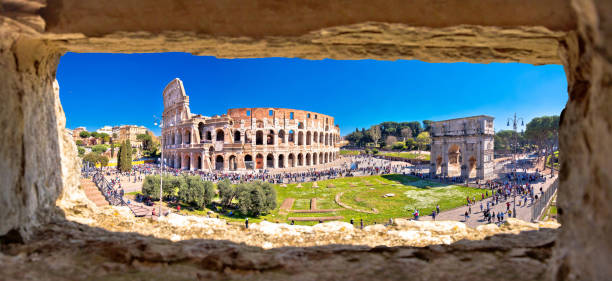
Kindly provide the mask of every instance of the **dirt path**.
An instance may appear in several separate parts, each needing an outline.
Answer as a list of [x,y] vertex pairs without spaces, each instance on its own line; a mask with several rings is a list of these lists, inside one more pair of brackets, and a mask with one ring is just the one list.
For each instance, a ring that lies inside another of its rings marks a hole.
[[282,203],[279,209],[279,213],[282,214],[287,214],[291,209],[295,201],[295,199],[293,198],[286,198]]

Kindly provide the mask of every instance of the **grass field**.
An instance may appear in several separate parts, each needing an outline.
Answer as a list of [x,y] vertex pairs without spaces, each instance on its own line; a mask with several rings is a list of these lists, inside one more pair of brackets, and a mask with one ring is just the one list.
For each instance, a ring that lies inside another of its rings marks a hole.
[[381,152],[378,154],[383,155],[411,159],[417,159],[417,158],[428,161],[430,160],[430,155],[428,154],[420,154],[420,155],[416,152]]
[[340,150],[340,155],[360,155],[361,153],[361,151],[355,150]]
[[[363,177],[351,177],[322,181],[318,182],[318,188],[312,188],[312,183],[302,183],[302,187],[296,187],[297,184],[289,184],[285,187],[276,186],[277,194],[277,208],[267,215],[257,218],[250,218],[250,222],[257,222],[264,219],[275,222],[288,222],[287,217],[315,217],[344,216],[343,221],[350,221],[351,217],[357,222],[362,218],[366,224],[387,222],[389,218],[412,217],[413,208],[418,208],[423,215],[429,215],[438,203],[443,211],[464,205],[466,196],[479,198],[484,191],[480,189],[460,186],[443,184],[419,179],[411,176],[395,175],[379,175]],[[296,213],[280,214],[278,208],[285,198],[292,198],[296,200],[291,210],[310,210],[310,198],[317,198],[317,209],[342,209],[333,212],[319,213]],[[343,208],[335,202],[335,195],[341,192],[344,194],[340,197],[341,202],[353,208],[370,211],[374,208],[378,210],[377,214],[364,213]],[[244,217],[220,215],[230,221],[243,221]],[[200,215],[205,214],[207,210],[199,211],[187,211],[184,205],[183,212]],[[296,222],[296,224],[313,225],[318,222]],[[395,196],[386,198],[382,196],[392,192]],[[333,183],[334,188],[327,188],[328,183]]]

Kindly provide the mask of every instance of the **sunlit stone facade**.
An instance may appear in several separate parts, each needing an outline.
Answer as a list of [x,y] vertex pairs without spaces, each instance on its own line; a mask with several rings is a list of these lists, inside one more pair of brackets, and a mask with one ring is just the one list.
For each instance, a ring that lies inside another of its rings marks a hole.
[[181,80],[177,78],[170,82],[163,91],[164,109],[163,116],[162,141],[164,148],[165,164],[178,169],[191,170],[216,170],[231,171],[255,169],[282,169],[298,167],[319,167],[338,158],[340,136],[339,127],[334,124],[334,117],[314,112],[280,108],[245,108],[229,109],[226,114],[209,117],[190,113],[189,98],[186,94]]

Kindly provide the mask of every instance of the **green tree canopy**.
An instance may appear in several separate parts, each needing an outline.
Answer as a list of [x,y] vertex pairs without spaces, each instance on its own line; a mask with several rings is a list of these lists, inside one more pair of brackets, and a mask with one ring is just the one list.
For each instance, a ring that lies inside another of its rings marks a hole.
[[420,151],[425,149],[431,142],[431,138],[428,132],[421,132],[416,138],[416,142],[418,146]]
[[90,133],[86,131],[81,131],[79,134],[80,137],[83,138],[88,138],[90,135]]

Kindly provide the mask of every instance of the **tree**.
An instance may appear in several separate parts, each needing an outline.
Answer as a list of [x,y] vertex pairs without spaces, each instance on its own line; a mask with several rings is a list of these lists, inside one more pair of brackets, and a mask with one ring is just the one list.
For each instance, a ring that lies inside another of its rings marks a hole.
[[424,131],[425,131],[431,134],[431,128],[433,121],[429,120],[423,120],[423,125]]
[[405,145],[407,150],[413,150],[417,145],[416,141],[412,138],[409,138],[405,140]]
[[90,133],[86,131],[81,131],[79,134],[80,137],[83,138],[88,138],[90,135]]
[[401,130],[401,135],[404,141],[405,141],[410,138],[412,138],[412,129],[411,131],[410,127],[406,127],[402,129]]
[[109,142],[110,140],[110,136],[106,133],[101,133],[100,132],[99,137],[102,141],[103,144],[105,144]]
[[239,184],[236,188],[236,198],[238,201],[237,207],[242,214],[256,216],[264,214],[276,208],[276,192],[271,184],[257,181],[258,182],[244,183]]
[[[553,148],[558,142],[559,116],[543,116],[534,118],[527,124],[525,132],[525,137],[530,140],[534,141],[538,147],[538,157],[542,157],[541,153],[543,147],[545,151],[544,159],[547,159],[549,154],[552,153]],[[544,165],[543,169],[547,168],[544,160]]]
[[431,143],[431,139],[429,133],[427,132],[422,132],[420,133],[419,133],[416,139],[416,142],[419,148],[419,153],[420,155],[420,151],[424,150],[426,146],[430,144]]
[[235,188],[233,188],[228,179],[223,180],[217,183],[217,188],[222,206],[229,206],[236,195],[236,191]]
[[76,142],[75,142],[77,146],[83,146],[84,144],[84,142],[83,141],[79,139],[80,140],[76,140]]
[[99,138],[99,133],[95,132],[91,132],[90,135],[90,136],[95,138]]
[[178,193],[179,200],[184,203],[191,205],[199,209],[201,209],[206,205],[210,204],[215,194],[214,187],[212,183],[208,181],[204,181],[198,176],[184,176],[186,184],[184,187],[179,188]]
[[82,156],[81,157],[84,155],[85,151],[85,149],[79,146],[78,148],[77,146],[78,152],[78,156]]
[[88,153],[83,156],[83,160],[93,166],[97,164],[101,164],[101,166],[107,166],[109,161],[107,157],[94,152],[89,152],[91,153]]
[[151,149],[152,141],[153,143],[152,137],[148,134],[140,134],[136,136],[137,140],[141,142],[143,150],[147,150],[147,151]]
[[392,145],[392,149],[395,150],[403,150],[405,147],[405,143],[403,142],[396,142]]
[[119,150],[117,164],[118,162],[118,169],[123,172],[126,172],[131,170],[132,166],[132,149],[129,140],[127,140],[123,142],[122,143]]
[[109,147],[110,146],[106,145],[100,144],[101,145],[96,145],[92,146],[92,151],[97,153],[101,154],[107,151]]
[[386,137],[385,144],[390,147],[395,143],[398,141],[397,138],[397,137],[390,135]]
[[[151,197],[151,199],[155,200],[159,200],[160,188],[160,176],[158,175],[146,175],[143,181],[142,188],[142,193],[147,196]],[[165,176],[164,179],[166,179]]]
[[113,140],[111,137],[110,141],[111,153],[111,158],[114,157],[115,147],[114,142],[113,144]]
[[379,125],[374,125],[376,126],[372,126],[369,130],[369,135],[373,141],[375,148],[378,144],[379,139],[380,141],[381,135],[381,129]]

